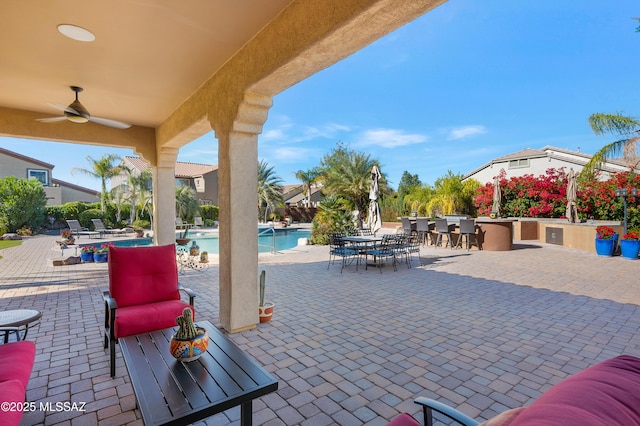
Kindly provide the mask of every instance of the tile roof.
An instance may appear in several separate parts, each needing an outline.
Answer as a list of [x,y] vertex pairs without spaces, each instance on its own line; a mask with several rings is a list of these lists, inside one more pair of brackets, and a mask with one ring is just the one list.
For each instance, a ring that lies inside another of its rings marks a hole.
[[[217,165],[212,165],[186,162],[176,162],[175,171],[175,177],[191,177],[200,176],[209,173],[218,169]],[[125,156],[123,160],[125,160],[133,167],[139,171],[143,171],[149,167],[148,163],[139,157]]]
[[50,170],[56,167],[52,164],[48,163],[17,153],[0,147],[0,153],[9,156],[28,162],[39,165]]

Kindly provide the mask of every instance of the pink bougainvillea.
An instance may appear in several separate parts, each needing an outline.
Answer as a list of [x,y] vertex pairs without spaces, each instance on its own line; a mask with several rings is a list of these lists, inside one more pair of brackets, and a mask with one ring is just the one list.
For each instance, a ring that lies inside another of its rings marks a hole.
[[[498,174],[502,194],[500,213],[502,217],[523,217],[558,218],[566,216],[566,203],[567,174],[563,168],[557,169],[549,168],[544,175],[535,176],[530,174],[507,179],[504,169]],[[578,185],[577,198],[576,204],[579,218],[583,220],[592,218],[600,220],[623,220],[623,200],[615,195],[615,190],[621,188],[640,188],[640,175],[635,175],[627,172],[613,173],[607,181],[598,181],[597,176],[587,180],[581,180]],[[490,215],[493,201],[493,182],[479,188],[475,201],[475,205],[478,210],[478,215]],[[640,226],[640,197],[627,196],[629,226]]]

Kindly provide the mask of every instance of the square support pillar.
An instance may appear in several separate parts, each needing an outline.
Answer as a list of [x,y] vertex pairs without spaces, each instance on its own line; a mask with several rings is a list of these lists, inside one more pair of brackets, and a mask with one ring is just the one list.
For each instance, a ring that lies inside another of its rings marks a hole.
[[152,167],[153,197],[154,216],[153,219],[154,243],[158,245],[175,244],[175,166],[178,150],[176,149],[169,149],[158,154],[158,164]]
[[257,223],[257,134],[238,132],[232,132],[228,135],[218,135],[219,143],[219,195],[220,199],[219,214],[220,221],[219,240],[219,252],[220,272],[219,276],[220,296],[220,322],[227,331],[235,332],[253,328],[258,323],[257,296],[258,270]]

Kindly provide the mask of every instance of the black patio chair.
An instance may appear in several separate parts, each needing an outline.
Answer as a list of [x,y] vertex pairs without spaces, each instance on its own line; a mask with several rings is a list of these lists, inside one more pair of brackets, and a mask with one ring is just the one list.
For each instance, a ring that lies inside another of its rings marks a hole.
[[[373,256],[376,265],[382,274],[382,267],[387,259],[391,258],[394,271],[397,271],[396,262],[396,254],[395,250],[396,242],[397,241],[396,236],[392,234],[382,235],[382,241],[376,245],[373,249],[368,250],[369,255]],[[368,265],[367,264],[365,268],[366,270]]]
[[330,265],[335,262],[336,258],[341,258],[341,273],[346,265],[350,264],[355,259],[356,261],[360,253],[356,248],[352,247],[344,242],[342,233],[332,233],[329,235],[330,257],[327,269],[329,269]]

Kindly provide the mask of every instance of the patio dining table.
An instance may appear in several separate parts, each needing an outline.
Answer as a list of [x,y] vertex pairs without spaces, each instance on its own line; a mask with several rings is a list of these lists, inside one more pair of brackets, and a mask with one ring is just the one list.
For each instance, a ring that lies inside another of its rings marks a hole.
[[[342,238],[344,242],[347,242],[354,246],[358,247],[359,251],[365,256],[365,265],[368,257],[368,251],[374,248],[377,243],[382,241],[384,239],[380,236],[376,236],[370,235],[368,236],[364,235],[362,236],[346,236]],[[357,263],[359,266],[359,256]]]

